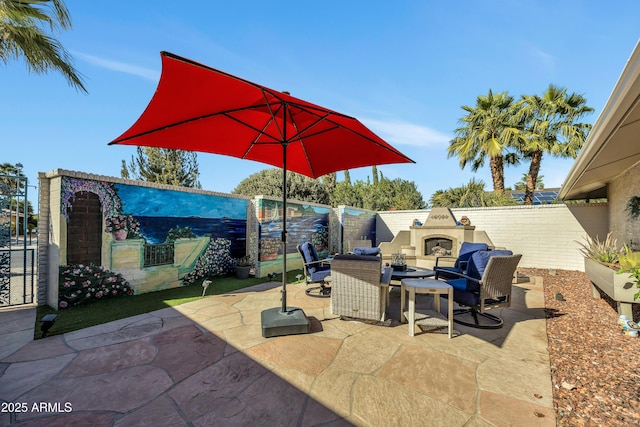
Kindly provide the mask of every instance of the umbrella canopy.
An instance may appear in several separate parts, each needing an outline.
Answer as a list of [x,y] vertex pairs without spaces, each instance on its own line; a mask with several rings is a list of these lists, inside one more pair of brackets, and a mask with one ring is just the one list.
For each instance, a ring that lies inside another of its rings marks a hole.
[[109,144],[136,145],[214,153],[261,162],[283,168],[282,144],[287,145],[287,169],[314,178],[336,171],[374,165],[413,162],[354,118],[248,81],[167,52],[162,52],[162,73],[158,87],[150,103],[142,115],[130,129]]
[[[336,171],[366,166],[394,163],[412,163],[413,161],[383,140],[354,118],[294,97],[284,92],[276,91],[168,52],[162,52],[162,74],[154,96],[141,116],[130,129],[108,144],[122,144],[214,153],[266,163],[283,169],[283,212],[287,213],[286,204],[286,174],[289,170],[314,178]],[[308,329],[309,323],[304,315],[304,326],[296,324],[286,325],[300,310],[286,306],[286,215],[283,214],[282,307],[278,313],[286,316],[269,321],[273,326],[270,336]],[[263,314],[263,336],[265,336],[265,319],[273,316]]]

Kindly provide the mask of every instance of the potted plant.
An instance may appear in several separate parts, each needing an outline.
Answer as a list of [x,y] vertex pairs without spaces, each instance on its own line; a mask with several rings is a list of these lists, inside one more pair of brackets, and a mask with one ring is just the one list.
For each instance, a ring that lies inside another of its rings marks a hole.
[[235,269],[236,277],[239,279],[246,279],[249,277],[250,271],[253,267],[253,262],[250,255],[245,256],[237,259]]
[[617,240],[612,237],[612,233],[608,233],[604,241],[599,241],[599,238],[592,239],[587,237],[585,242],[581,243],[581,252],[585,258],[585,273],[592,283],[592,295],[596,298],[600,297],[599,289],[604,292],[617,303],[619,314],[623,314],[631,316],[632,312],[631,305],[635,300],[633,280],[628,275],[618,274],[620,267],[620,259],[625,256],[622,249],[618,247]]

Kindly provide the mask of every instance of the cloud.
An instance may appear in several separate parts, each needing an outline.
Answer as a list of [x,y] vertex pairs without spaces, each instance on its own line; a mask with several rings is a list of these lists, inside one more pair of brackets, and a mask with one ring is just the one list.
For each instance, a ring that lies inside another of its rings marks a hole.
[[417,125],[412,123],[395,120],[388,121],[368,119],[362,119],[362,122],[381,137],[392,144],[417,146],[422,147],[447,144],[453,137],[423,126]]
[[546,52],[536,46],[530,45],[528,49],[529,54],[533,60],[540,68],[549,73],[555,72],[555,59],[553,55]]
[[116,61],[106,59],[78,52],[73,52],[74,55],[96,66],[107,69],[129,74],[137,76],[155,82],[159,81],[160,72],[154,69],[150,69]]

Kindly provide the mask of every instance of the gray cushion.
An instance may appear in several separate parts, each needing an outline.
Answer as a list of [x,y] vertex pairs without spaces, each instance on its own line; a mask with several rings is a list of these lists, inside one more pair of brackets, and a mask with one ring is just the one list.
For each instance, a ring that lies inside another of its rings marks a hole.
[[353,254],[358,255],[365,255],[374,256],[379,254],[380,252],[380,248],[373,248],[357,247],[353,249]]

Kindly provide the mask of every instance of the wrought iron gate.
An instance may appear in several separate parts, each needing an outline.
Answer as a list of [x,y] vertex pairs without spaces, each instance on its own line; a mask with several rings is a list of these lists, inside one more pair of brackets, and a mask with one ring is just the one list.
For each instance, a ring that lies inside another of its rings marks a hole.
[[[0,307],[34,303],[34,290],[35,250],[27,246],[27,232],[28,210],[27,196],[28,182],[26,177],[20,176],[0,175]],[[22,202],[22,217],[21,219],[20,206]],[[22,229],[22,241],[20,241],[20,233]],[[15,238],[11,234],[15,230]],[[16,244],[11,246],[14,239]]]

